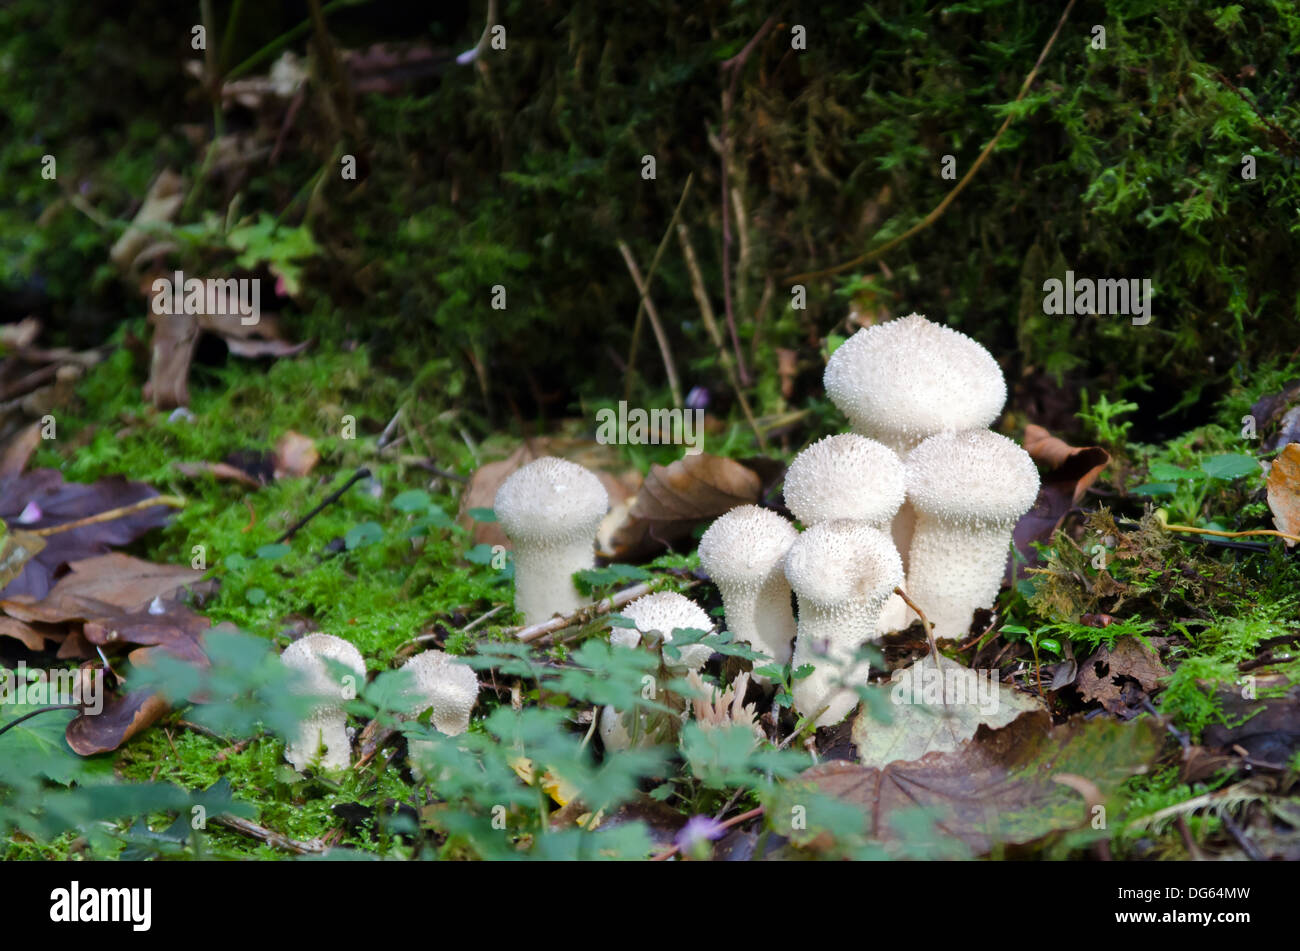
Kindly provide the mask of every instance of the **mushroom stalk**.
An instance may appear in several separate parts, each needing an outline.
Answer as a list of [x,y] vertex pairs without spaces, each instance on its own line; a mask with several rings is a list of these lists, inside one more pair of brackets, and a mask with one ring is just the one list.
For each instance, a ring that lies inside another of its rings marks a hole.
[[798,632],[792,663],[795,669],[810,663],[814,669],[811,675],[794,681],[792,693],[796,710],[803,716],[815,717],[814,724],[820,728],[840,722],[859,702],[856,686],[867,684],[868,664],[855,658],[862,645],[878,637],[879,615],[903,577],[901,561],[888,535],[863,523],[847,519],[821,523],[805,531],[791,548],[786,559],[786,574],[798,598]]
[[[912,540],[911,561],[906,590],[911,598],[926,612],[936,638],[957,638],[965,634],[977,609],[993,606],[1005,574],[1013,523],[958,524],[931,516],[918,515]],[[918,616],[907,608],[905,620],[909,625]]]

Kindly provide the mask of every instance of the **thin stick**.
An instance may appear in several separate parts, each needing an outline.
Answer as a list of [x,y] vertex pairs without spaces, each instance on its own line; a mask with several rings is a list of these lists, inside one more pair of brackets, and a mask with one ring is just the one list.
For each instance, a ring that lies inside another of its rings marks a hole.
[[691,282],[692,291],[707,331],[718,352],[720,362],[761,451],[766,451],[766,441],[754,418],[751,408],[738,379],[732,354],[728,350],[716,321],[694,250],[689,238],[689,232],[686,223],[679,223],[676,229]]
[[750,55],[778,20],[783,10],[784,3],[765,20],[756,33],[737,54],[720,64],[722,73],[728,76],[728,83],[722,90],[721,111],[721,133],[719,138],[721,165],[720,183],[722,200],[722,266],[724,311],[735,354],[740,381],[749,386],[750,380],[739,341],[733,306],[731,282],[731,248],[732,240],[730,218],[731,187],[729,180],[729,170],[731,159],[730,119],[739,78]]
[[[965,188],[988,157],[1014,118],[1014,112],[1010,112],[995,135],[990,141],[964,176],[939,204],[919,222],[902,234],[878,247],[842,264],[812,272],[801,273],[785,278],[783,283],[790,284],[806,282],[817,278],[830,276],[859,266],[877,258],[906,241],[935,222]],[[1024,97],[1061,31],[1076,1],[1070,0],[1057,25],[1025,80],[1018,95],[1011,105],[1020,102]]]
[[651,592],[651,583],[643,582],[619,592],[612,596],[594,604],[590,604],[567,616],[555,618],[529,626],[521,627],[505,633],[514,633],[519,641],[528,643],[576,624],[585,623],[599,616],[617,610],[639,597]]
[[1279,537],[1294,542],[1300,542],[1300,536],[1275,530],[1256,530],[1232,532],[1222,531],[1183,525],[1163,524],[1162,527],[1171,532],[1208,535],[1212,536],[1232,538],[1252,536],[1266,536]]
[[[652,300],[649,295],[649,285],[642,277],[628,245],[620,239],[617,245],[641,298],[638,319],[642,310],[649,319],[660,350],[675,407],[681,407],[683,403],[679,379],[667,337]],[[631,377],[631,363],[629,363],[629,388]]]
[[678,220],[693,182],[693,173],[689,173],[681,195],[669,223],[652,259],[646,277],[646,291],[642,292],[637,314],[635,318],[627,362],[627,378],[625,382],[624,399],[630,402],[632,381],[635,375],[635,357],[638,346],[643,316],[646,310],[647,294],[652,282],[674,226]]
[[81,706],[74,704],[64,704],[60,705],[51,705],[42,707],[20,716],[0,727],[0,735],[1,735],[25,721],[43,713],[49,712],[55,710],[80,710]]
[[331,494],[276,539],[276,544],[285,542],[325,508],[339,499],[354,484],[364,478],[368,478],[371,474],[369,468],[363,467],[357,470],[344,485]]
[[128,505],[108,510],[92,516],[50,527],[29,532],[29,534],[44,537],[72,530],[87,525],[110,521],[156,505],[167,505],[178,508],[186,505],[186,500],[182,497],[170,495],[161,495]]
[[319,854],[326,850],[325,844],[319,839],[303,841],[293,839],[253,822],[228,814],[220,814],[212,817],[212,822],[256,839],[274,847],[301,854]]
[[936,640],[934,636],[932,626],[925,614],[921,609],[907,594],[901,587],[896,587],[893,592],[900,596],[907,606],[917,614],[923,625],[936,666],[940,663]]

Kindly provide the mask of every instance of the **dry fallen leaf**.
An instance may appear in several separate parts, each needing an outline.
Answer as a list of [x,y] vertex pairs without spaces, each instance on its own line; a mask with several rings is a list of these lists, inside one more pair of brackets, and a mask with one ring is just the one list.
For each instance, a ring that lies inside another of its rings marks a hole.
[[[865,703],[853,723],[852,738],[862,765],[882,767],[896,761],[913,762],[932,752],[951,752],[972,739],[981,723],[993,730],[1008,725],[1022,713],[1045,709],[1040,699],[992,679],[997,672],[972,670],[944,656],[937,670],[929,653],[910,666],[893,672],[891,684],[866,688],[883,694],[893,713],[893,723],[885,724],[871,716],[872,707]],[[947,702],[934,702],[946,696]]]
[[712,520],[738,506],[760,502],[764,481],[754,468],[732,459],[703,453],[686,456],[668,466],[653,466],[636,496],[627,521],[614,535],[611,556],[617,560],[635,563],[690,535],[694,528]]
[[[1152,717],[1126,722],[1100,718],[1089,721],[1076,717],[1053,729],[1048,712],[1033,712],[1020,715],[1008,726],[995,731],[981,725],[973,739],[954,752],[931,753],[916,762],[891,764],[880,769],[842,761],[823,763],[804,772],[800,778],[814,784],[820,792],[842,798],[865,811],[869,836],[880,842],[898,841],[901,833],[896,821],[921,807],[934,818],[937,834],[962,840],[977,856],[988,853],[996,843],[1027,844],[1059,831],[1082,827],[1088,819],[1085,799],[1055,778],[1064,774],[1087,777],[1104,797],[1111,794],[1131,775],[1146,772],[1159,758],[1163,732]],[[797,787],[786,793],[798,797]]]
[[301,477],[309,474],[318,462],[320,457],[314,442],[311,438],[290,430],[284,433],[277,442],[273,454],[273,470],[275,479],[290,477]]
[[1048,543],[1071,508],[1076,504],[1110,461],[1110,454],[1100,447],[1072,447],[1040,426],[1029,424],[1024,432],[1023,447],[1044,471],[1038,496],[1032,509],[1019,519],[1013,534],[1016,550],[1022,558],[1012,560],[1018,575],[1038,562],[1038,555],[1032,543]]
[[168,712],[169,706],[161,696],[149,691],[136,691],[106,699],[103,709],[96,715],[80,714],[69,723],[64,734],[69,745],[78,755],[87,756],[115,750],[128,740],[151,725]]
[[0,608],[11,616],[27,622],[58,623],[74,620],[84,620],[147,609],[153,598],[166,599],[185,587],[197,584],[205,572],[182,566],[157,564],[115,552],[109,554],[70,563],[68,573],[58,581],[45,597],[39,600],[28,596],[7,597],[0,601]]
[[[1289,443],[1272,462],[1267,479],[1267,499],[1277,530],[1287,534],[1300,535],[1300,443]],[[1289,548],[1297,543],[1288,539],[1284,542]]]
[[1147,695],[1158,689],[1160,679],[1169,676],[1171,672],[1148,648],[1134,637],[1124,637],[1109,648],[1103,645],[1089,658],[1079,665],[1076,686],[1084,700],[1097,700],[1109,713],[1129,717],[1137,713],[1125,699],[1126,678],[1135,681]]

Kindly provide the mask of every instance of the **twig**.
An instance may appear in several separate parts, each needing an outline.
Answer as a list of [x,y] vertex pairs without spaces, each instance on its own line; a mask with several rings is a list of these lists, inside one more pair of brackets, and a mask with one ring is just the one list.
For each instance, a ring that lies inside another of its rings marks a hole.
[[612,596],[594,604],[590,604],[567,616],[555,618],[505,632],[515,634],[518,640],[526,643],[534,641],[579,623],[585,623],[599,616],[616,610],[636,599],[651,592],[651,583],[643,582],[619,592]]
[[0,727],[0,735],[29,719],[38,715],[55,710],[81,710],[80,706],[76,704],[63,704],[59,705],[50,705],[42,707],[20,716]]
[[[668,339],[649,293],[649,285],[642,277],[629,246],[620,239],[617,244],[641,299],[638,315],[643,311],[649,319],[660,350],[673,401],[675,407],[681,407],[683,403],[680,384]],[[632,364],[629,363],[628,389],[630,389],[631,371]]]
[[1201,534],[1220,537],[1232,538],[1254,536],[1266,536],[1279,537],[1294,542],[1300,542],[1300,536],[1275,530],[1257,530],[1230,532],[1192,526],[1166,524],[1161,526],[1168,531],[1193,534]]
[[726,345],[716,321],[694,250],[689,238],[689,232],[686,223],[679,223],[676,229],[690,279],[693,293],[700,311],[702,320],[711,339],[718,351],[720,363],[741,407],[743,413],[756,438],[760,451],[766,451],[766,441],[754,418],[752,411],[736,373],[734,360]]
[[[877,258],[906,241],[935,222],[970,182],[976,173],[989,156],[1016,115],[1012,110],[996,133],[963,177],[936,207],[919,222],[900,235],[877,248],[844,263],[816,271],[797,274],[783,279],[786,284],[800,283],[835,274],[854,268]],[[1076,0],[1069,0],[1064,12],[1033,67],[1026,77],[1019,93],[1011,105],[1020,102],[1024,97],[1067,20]]]
[[1221,821],[1248,858],[1253,861],[1266,861],[1265,857],[1254,844],[1245,836],[1244,831],[1232,816],[1225,809],[1220,816]]
[[182,507],[187,503],[183,497],[170,495],[159,495],[129,505],[107,510],[92,516],[50,527],[31,531],[29,534],[44,537],[72,530],[87,525],[110,521],[156,505],[168,505],[174,507]]
[[[441,634],[423,634],[409,640],[400,646],[394,654],[400,656],[407,648],[440,640]],[[491,609],[459,630],[459,633],[466,633],[506,608],[506,605],[502,604]]]
[[[668,225],[652,259],[645,280],[645,291],[638,287],[641,297],[634,322],[627,363],[627,378],[625,382],[624,399],[630,402],[632,384],[635,374],[635,357],[638,346],[643,316],[647,309],[648,297],[648,290],[652,283],[659,264],[675,224],[678,220],[693,182],[693,172],[687,176],[682,193]],[[625,261],[629,257],[628,253],[624,253]]]
[[355,483],[371,475],[369,468],[362,467],[357,470],[344,485],[332,493],[276,539],[276,544],[285,542],[325,508],[336,501]]
[[[765,813],[765,808],[760,806],[722,822],[718,827],[718,831],[729,829],[742,823],[758,817]],[[650,861],[665,861],[680,851],[680,846],[675,844],[667,849],[651,857]]]
[[319,839],[303,841],[293,839],[253,822],[225,813],[212,817],[212,822],[256,839],[274,847],[301,854],[319,854],[326,850],[325,844]]

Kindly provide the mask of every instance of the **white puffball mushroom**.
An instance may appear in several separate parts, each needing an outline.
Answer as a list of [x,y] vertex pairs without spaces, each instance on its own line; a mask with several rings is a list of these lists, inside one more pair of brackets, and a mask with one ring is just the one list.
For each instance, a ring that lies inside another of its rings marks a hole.
[[[642,635],[655,631],[660,633],[665,644],[671,643],[673,630],[690,629],[712,632],[714,625],[707,612],[693,601],[678,593],[665,591],[649,594],[634,600],[620,611],[623,616],[634,622],[635,628],[617,628],[611,634],[611,642],[631,647],[638,646]],[[699,670],[713,653],[709,646],[697,643],[684,646],[675,660],[664,657],[665,663],[669,668]]]
[[[915,314],[859,330],[831,355],[824,372],[824,385],[828,396],[849,420],[854,431],[886,445],[902,457],[924,439],[936,433],[988,427],[999,415],[1007,399],[1006,383],[999,365],[984,347],[966,335]],[[892,528],[895,543],[907,567],[914,514],[908,501],[895,516]]]
[[908,496],[916,510],[916,524],[911,546],[906,590],[932,623],[936,638],[960,637],[968,630],[975,609],[992,607],[1005,573],[1013,530],[1019,518],[1033,507],[1041,481],[1031,456],[1009,438],[984,429],[932,435],[909,454],[906,463]]
[[405,695],[410,702],[405,714],[409,717],[419,716],[424,710],[432,708],[430,722],[440,732],[449,736],[455,736],[465,732],[469,726],[471,713],[477,699],[479,688],[476,672],[470,666],[452,655],[436,650],[429,650],[411,658],[400,668],[414,675],[414,682]]
[[791,656],[796,627],[791,607],[791,592],[783,570],[785,555],[799,534],[792,524],[773,511],[754,505],[744,505],[731,510],[714,521],[699,540],[698,552],[701,566],[717,587],[722,597],[727,629],[737,638],[769,656],[778,664],[787,664]]
[[793,459],[786,474],[784,488],[784,500],[792,514],[807,527],[835,519],[860,520],[878,528],[888,525],[903,503],[905,490],[903,464],[895,452],[880,442],[854,433],[827,436],[808,446]]
[[594,543],[598,527],[608,508],[608,496],[598,477],[578,464],[552,457],[542,457],[513,472],[498,489],[493,505],[498,522],[514,546],[516,607],[529,625],[576,611],[584,602],[572,580],[573,573],[594,567]]
[[785,573],[798,599],[798,631],[792,662],[794,669],[812,663],[815,672],[793,683],[794,708],[805,717],[826,709],[815,720],[816,727],[830,726],[841,721],[859,702],[854,686],[867,683],[868,664],[854,662],[854,656],[863,644],[878,637],[879,614],[903,579],[902,562],[888,534],[857,520],[834,520],[816,524],[801,534],[786,555]]
[[[323,747],[319,763],[324,770],[335,771],[346,769],[351,765],[351,742],[347,732],[347,717],[345,706],[365,677],[365,662],[358,650],[347,640],[323,633],[314,633],[305,636],[287,646],[280,656],[284,666],[299,674],[294,690],[299,693],[320,698],[320,702],[302,722],[286,746],[286,758],[297,772],[306,769]],[[350,673],[337,673],[327,664],[327,660],[343,664]]]

